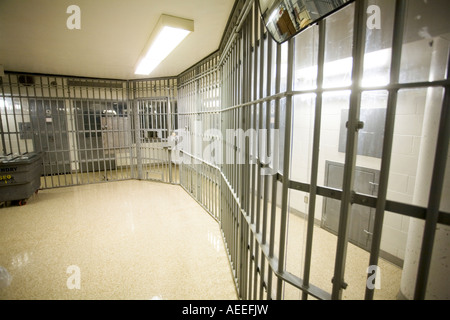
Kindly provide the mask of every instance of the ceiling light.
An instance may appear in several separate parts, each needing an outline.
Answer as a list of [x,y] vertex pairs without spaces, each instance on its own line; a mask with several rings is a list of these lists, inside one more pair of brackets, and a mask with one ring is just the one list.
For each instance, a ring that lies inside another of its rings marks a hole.
[[194,21],[186,19],[171,16],[162,14],[159,19],[156,26],[143,50],[139,59],[135,70],[135,74],[144,75],[149,75],[184,39],[188,34],[194,31]]

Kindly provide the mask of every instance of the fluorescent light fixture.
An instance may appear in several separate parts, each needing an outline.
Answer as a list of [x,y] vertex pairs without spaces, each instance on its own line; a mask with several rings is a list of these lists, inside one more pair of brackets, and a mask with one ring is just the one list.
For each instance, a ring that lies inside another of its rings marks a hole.
[[195,21],[162,14],[159,19],[156,26],[143,50],[139,59],[135,70],[135,74],[142,75],[149,75],[185,38],[189,34],[194,31],[194,22]]

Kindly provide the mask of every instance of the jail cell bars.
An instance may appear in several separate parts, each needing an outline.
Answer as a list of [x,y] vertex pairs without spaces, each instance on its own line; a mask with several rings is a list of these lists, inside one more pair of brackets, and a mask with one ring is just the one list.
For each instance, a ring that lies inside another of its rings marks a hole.
[[220,220],[220,168],[222,160],[222,155],[220,145],[222,143],[220,117],[220,74],[217,68],[218,54],[214,53],[178,76],[178,129],[176,153],[178,161],[181,165],[180,182],[181,186],[195,198],[216,220]]
[[[425,295],[424,283],[429,275],[434,282],[446,272],[430,271],[431,247],[440,255],[448,240],[439,230],[447,230],[450,222],[450,207],[443,196],[448,190],[449,172],[448,167],[448,133],[445,129],[448,106],[448,43],[437,36],[432,42],[421,39],[413,31],[444,17],[419,22],[411,18],[415,12],[439,12],[444,3],[438,0],[424,4],[411,1],[370,1],[354,2],[281,45],[273,41],[259,18],[257,1],[238,1],[221,45],[217,63],[210,66],[210,72],[220,75],[220,112],[206,110],[199,101],[205,84],[199,80],[209,71],[198,67],[208,65],[203,61],[179,76],[180,127],[187,127],[190,150],[185,149],[191,160],[197,159],[197,164],[182,165],[181,185],[201,203],[205,201],[199,189],[205,184],[201,172],[208,172],[207,167],[220,168],[220,212],[218,216],[239,296],[244,299],[394,299],[405,296],[410,299]],[[220,115],[220,148],[209,140],[201,123],[216,113]],[[379,6],[383,13],[382,32],[367,26],[368,8],[373,5]],[[421,253],[424,260],[415,279],[411,261],[420,258],[409,256],[412,251]],[[411,238],[434,239],[435,234],[436,242],[426,240],[423,249],[412,248]],[[382,285],[377,288],[370,270],[381,270]],[[217,164],[218,157],[211,157],[211,149],[220,150],[222,162]],[[443,128],[431,128],[430,124],[441,122]],[[440,25],[443,38],[450,31]],[[423,56],[412,54],[421,51]],[[426,138],[431,131],[433,138]]]
[[[282,44],[275,43],[260,20],[257,1],[244,0],[236,2],[219,50],[176,77],[127,81],[6,73],[0,85],[1,146],[3,155],[44,152],[43,188],[129,179],[155,180],[168,183],[178,183],[202,205],[220,225],[239,297],[243,299],[380,299],[441,297],[448,293],[447,271],[450,216],[449,153],[449,31],[445,0],[366,0],[356,1]],[[382,29],[371,28],[367,22],[373,5],[382,11]],[[381,284],[373,278],[376,270],[381,270]]]
[[220,222],[221,207],[220,196],[221,180],[220,169],[193,156],[183,152],[183,162],[180,168],[180,185],[216,220]]
[[131,150],[131,142],[127,85],[125,81],[94,80],[21,74],[6,74],[0,87],[1,103],[0,111],[1,123],[2,154],[11,156],[34,152],[43,153],[43,174],[41,188],[50,188],[106,181],[122,180],[131,178],[129,161]]
[[0,89],[1,103],[0,107],[2,155],[11,157],[33,152],[43,153],[43,173],[41,184],[43,189],[108,181],[131,179],[143,179],[156,180],[171,183],[179,183],[179,171],[178,164],[172,161],[171,138],[176,132],[178,123],[176,93],[177,95],[176,78],[128,81],[78,78],[8,73],[3,79]]
[[138,175],[139,179],[166,181],[170,181],[171,167],[169,166],[170,162],[168,156],[168,140],[170,133],[168,118],[168,100],[160,99],[153,99],[149,100],[142,100],[138,101],[139,124],[140,132],[139,137],[140,141],[138,144],[140,148],[140,158],[138,162]]
[[173,150],[176,146],[176,137],[178,132],[177,87],[177,82],[175,78],[166,78],[162,79],[140,80],[133,81],[130,85],[131,95],[133,98],[135,113],[133,117],[133,135],[136,147],[133,157],[133,162],[137,168],[134,178],[146,180],[152,180],[170,183],[179,183],[179,165],[174,158],[174,154]]
[[176,97],[177,93],[176,78],[164,78],[162,79],[149,79],[130,81],[129,95],[132,102],[132,133],[134,150],[131,156],[133,165],[136,169],[133,173],[133,178],[138,179],[159,181],[169,183],[179,183],[179,165],[172,160],[173,138],[176,134],[178,122]]

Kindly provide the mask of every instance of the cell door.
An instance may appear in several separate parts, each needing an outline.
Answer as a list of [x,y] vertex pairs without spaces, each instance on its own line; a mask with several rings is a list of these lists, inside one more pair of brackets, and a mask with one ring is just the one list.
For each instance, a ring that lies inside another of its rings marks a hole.
[[115,161],[114,148],[105,148],[103,139],[104,135],[104,130],[102,126],[102,119],[105,115],[106,111],[112,110],[106,101],[92,100],[76,100],[74,103],[74,111],[77,134],[77,149],[79,165],[79,169],[81,173],[95,172],[114,169],[116,165]]
[[[351,208],[349,230],[349,241],[354,244],[366,250],[370,250],[371,245],[375,210],[371,208],[355,204]],[[371,169],[357,167],[355,171],[354,190],[359,193],[371,195],[375,195],[377,191],[377,187],[379,178],[379,171]],[[337,235],[338,231],[340,212],[340,201],[332,199],[325,198],[323,206],[322,227]],[[343,164],[331,162],[327,161],[326,166],[325,181],[325,185],[337,189],[342,189],[344,166]]]
[[33,142],[35,150],[43,153],[43,167],[45,175],[54,175],[67,173],[71,171],[70,162],[70,157],[67,126],[67,115],[63,100],[37,99],[30,99],[29,102],[31,122],[33,130]]
[[138,175],[140,179],[153,180],[168,182],[172,182],[172,168],[170,151],[169,146],[169,138],[173,131],[173,116],[171,112],[170,102],[168,98],[154,98],[150,99],[145,99],[137,101],[138,107],[138,115],[139,123],[134,125],[138,131],[137,137],[140,139],[137,143]]

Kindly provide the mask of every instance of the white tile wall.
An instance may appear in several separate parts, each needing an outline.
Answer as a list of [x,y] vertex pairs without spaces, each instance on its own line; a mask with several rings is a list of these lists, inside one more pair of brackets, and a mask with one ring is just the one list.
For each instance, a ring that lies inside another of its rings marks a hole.
[[[424,108],[426,100],[427,89],[407,90],[400,92],[398,101],[389,182],[387,198],[391,200],[409,204],[412,203],[422,133]],[[333,105],[334,98],[328,97],[324,101],[322,124],[318,181],[319,185],[323,185],[325,176],[325,160],[334,161],[344,163],[346,156],[338,151],[341,110],[348,107],[346,99],[338,96],[335,104]],[[309,157],[305,155],[306,149],[310,147],[305,136],[312,140],[311,128],[313,115],[304,111],[295,112],[294,117],[292,168],[292,179],[304,182],[309,181]],[[403,260],[410,218],[394,213],[386,212],[381,245],[381,250],[389,253]],[[357,166],[380,170],[381,159],[357,156]],[[302,213],[305,209],[304,197],[291,197],[291,206]],[[322,197],[318,197],[316,209],[316,218],[321,219],[322,211]],[[380,100],[380,105],[385,106],[386,102]]]
[[397,115],[396,119],[395,128],[396,135],[420,136],[422,131],[423,115],[415,114],[403,115]]
[[412,154],[414,151],[414,141],[415,141],[413,136],[401,135],[395,135],[393,141],[393,151],[394,149],[397,154],[406,154],[404,155]]
[[406,193],[408,190],[408,184],[409,176],[405,174],[392,173],[390,176],[390,186],[389,190],[396,192],[402,193]]

